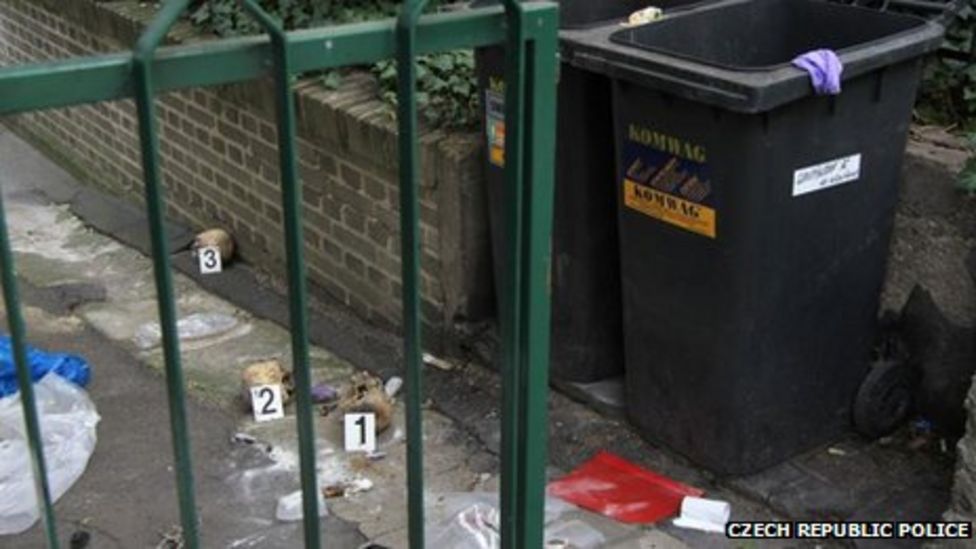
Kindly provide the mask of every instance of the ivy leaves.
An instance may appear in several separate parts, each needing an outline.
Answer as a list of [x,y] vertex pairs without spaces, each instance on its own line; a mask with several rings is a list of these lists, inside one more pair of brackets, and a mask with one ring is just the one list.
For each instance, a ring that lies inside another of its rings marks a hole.
[[948,56],[939,56],[927,65],[920,94],[919,114],[927,121],[955,127],[964,131],[976,131],[976,0],[965,0],[956,20],[947,28],[945,46],[950,52]]
[[[478,98],[474,59],[471,51],[461,50],[423,56],[417,59],[417,96],[418,107],[432,125],[440,127],[472,126],[478,122]],[[395,61],[387,60],[376,64],[373,68],[373,73],[378,77],[384,100],[392,105],[396,105],[396,95],[397,73]]]
[[[456,51],[423,56],[417,59],[417,96],[418,106],[428,122],[437,127],[461,127],[475,125],[478,119],[478,97],[473,55],[470,51]],[[260,0],[262,7],[290,29],[373,20],[395,16],[398,12],[400,4],[397,0]],[[231,36],[260,33],[260,28],[247,13],[241,9],[237,0],[210,0],[199,5],[191,14],[190,19],[197,26],[208,30],[220,36]],[[374,64],[370,69],[379,81],[381,98],[391,106],[396,106],[396,65],[391,59]],[[323,73],[320,81],[326,88],[335,89],[341,85],[342,71],[334,70]],[[434,7],[447,2],[443,0],[432,0],[428,5]]]

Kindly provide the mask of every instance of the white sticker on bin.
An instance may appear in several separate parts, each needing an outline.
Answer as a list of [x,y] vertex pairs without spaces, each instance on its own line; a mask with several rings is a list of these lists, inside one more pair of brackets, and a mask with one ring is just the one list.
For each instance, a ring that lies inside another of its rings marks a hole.
[[861,153],[835,159],[811,166],[799,169],[794,172],[793,193],[794,197],[822,190],[857,180],[860,176],[861,162]]

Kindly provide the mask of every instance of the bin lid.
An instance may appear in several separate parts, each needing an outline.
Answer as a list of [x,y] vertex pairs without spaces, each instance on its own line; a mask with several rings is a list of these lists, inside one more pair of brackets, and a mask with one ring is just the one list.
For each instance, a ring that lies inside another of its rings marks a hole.
[[852,5],[876,10],[913,15],[943,23],[947,22],[959,12],[963,5],[963,0],[828,0],[837,3]]
[[843,79],[847,80],[934,51],[941,43],[944,29],[941,24],[912,15],[839,4],[822,0],[721,0],[669,15],[666,11],[664,19],[645,25],[623,28],[616,24],[562,34],[562,59],[577,67],[646,86],[651,89],[739,112],[763,112],[812,94],[808,75],[790,64],[793,57],[813,49],[828,48],[835,50],[844,66]]

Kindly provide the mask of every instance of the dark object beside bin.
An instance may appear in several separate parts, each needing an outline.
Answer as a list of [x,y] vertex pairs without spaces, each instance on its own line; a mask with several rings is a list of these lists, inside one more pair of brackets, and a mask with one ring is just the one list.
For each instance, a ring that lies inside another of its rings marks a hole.
[[[611,185],[616,169],[613,153],[613,122],[610,81],[604,76],[563,64],[560,69],[557,140],[554,224],[552,243],[552,324],[551,373],[555,379],[574,382],[589,382],[622,374],[623,368],[619,262],[615,196]],[[504,49],[495,47],[478,49],[476,58],[486,133],[488,137],[486,178],[496,287],[504,272],[506,237],[504,223],[505,186],[503,152],[504,144]],[[647,5],[646,0],[595,1],[591,0],[564,1],[560,2],[561,27],[565,29],[582,28],[604,21],[621,19]],[[672,0],[664,5],[677,6],[692,4],[690,0]],[[476,2],[472,7],[482,7],[496,2]]]
[[[613,75],[616,131],[628,414],[647,438],[664,443],[719,474],[748,474],[822,443],[850,427],[852,400],[868,368],[907,132],[923,55],[939,46],[943,28],[920,19],[811,0],[754,0],[710,6],[631,30],[601,29],[563,47],[573,64]],[[842,94],[832,97],[814,96],[807,74],[788,65],[792,57],[817,48],[835,49],[845,65]]]

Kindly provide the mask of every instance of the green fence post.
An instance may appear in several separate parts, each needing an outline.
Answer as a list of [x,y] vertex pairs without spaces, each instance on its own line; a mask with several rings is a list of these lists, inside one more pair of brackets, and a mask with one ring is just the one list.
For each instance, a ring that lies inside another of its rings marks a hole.
[[557,43],[557,19],[554,11],[547,16],[524,16],[523,23],[547,29],[528,45],[525,125],[524,143],[525,173],[522,228],[525,232],[521,240],[524,256],[521,274],[523,312],[520,339],[523,354],[520,373],[522,438],[519,450],[521,483],[521,526],[518,533],[519,547],[542,547],[543,535],[548,433],[548,385],[550,338],[550,267],[555,147]]
[[[557,27],[555,13],[530,17],[523,4],[515,0],[505,0],[508,28],[506,48],[505,97],[506,110],[505,177],[506,222],[511,241],[508,246],[509,268],[502,282],[503,297],[501,310],[503,359],[502,506],[502,546],[507,549],[543,546],[543,530],[546,452],[548,433],[547,411],[550,325],[549,264],[551,227],[552,177],[554,167],[555,79]],[[530,25],[542,29],[532,42],[526,39]]]
[[134,89],[139,123],[139,135],[142,154],[146,201],[151,237],[153,263],[163,347],[171,429],[183,539],[189,549],[197,549],[199,545],[198,522],[195,502],[191,452],[188,434],[184,384],[177,327],[177,316],[169,257],[168,240],[165,228],[165,210],[159,163],[157,129],[154,108],[153,63],[155,52],[170,28],[188,5],[189,0],[171,0],[166,3],[138,41],[132,57]]
[[3,295],[22,407],[31,455],[38,505],[41,511],[48,547],[54,549],[59,547],[55,519],[48,481],[37,407],[33,387],[33,383],[26,351],[26,331],[21,311],[12,251],[9,239],[1,189],[0,191],[0,268],[2,276]]
[[[522,4],[516,0],[505,0],[507,29],[505,83],[505,184],[503,195],[506,209],[504,219],[509,240],[505,249],[509,256],[508,269],[503,275],[499,287],[501,294],[499,317],[501,336],[502,410],[502,429],[501,444],[502,462],[500,494],[502,548],[509,549],[524,547],[519,538],[519,523],[524,514],[521,503],[522,493],[520,447],[526,435],[522,431],[522,419],[523,409],[521,367],[523,350],[519,340],[523,318],[521,313],[522,289],[519,279],[523,268],[522,256],[523,145],[524,80],[525,56]],[[542,432],[532,436],[545,436]]]
[[406,402],[408,497],[408,527],[410,548],[424,548],[424,496],[422,401],[423,364],[422,359],[422,322],[420,310],[419,279],[418,144],[416,92],[416,24],[427,0],[404,0],[396,28],[396,59],[398,75],[398,142],[399,160],[402,296]]
[[293,369],[296,393],[296,409],[299,441],[300,473],[302,487],[304,536],[306,548],[319,548],[321,544],[318,502],[318,483],[316,471],[316,446],[309,366],[309,356],[306,277],[304,261],[301,207],[301,190],[296,161],[296,144],[294,96],[291,87],[290,55],[287,36],[278,22],[273,19],[253,0],[241,0],[243,4],[270,36],[275,63],[275,101],[278,130],[278,145],[289,292],[290,327]]

